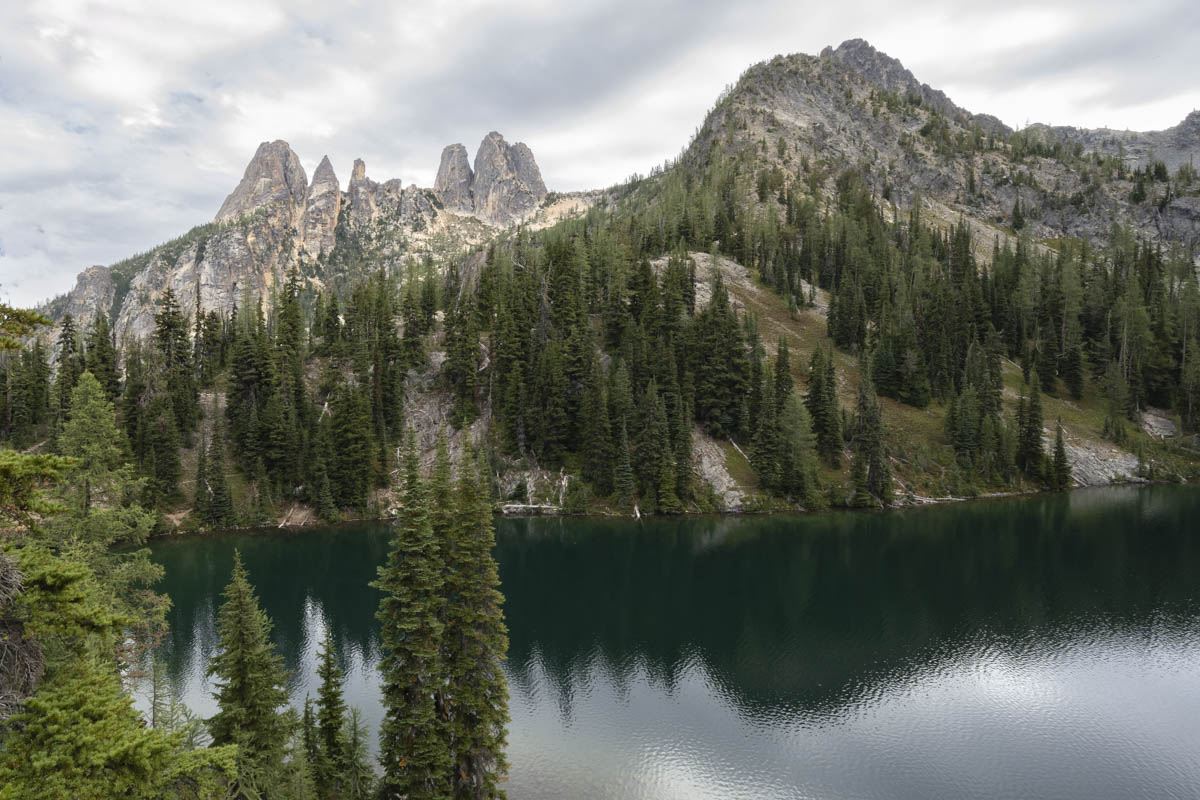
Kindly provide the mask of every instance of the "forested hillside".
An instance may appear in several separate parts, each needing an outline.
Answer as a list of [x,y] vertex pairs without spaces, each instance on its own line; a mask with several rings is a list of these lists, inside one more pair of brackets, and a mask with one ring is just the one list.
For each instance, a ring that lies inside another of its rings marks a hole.
[[[139,500],[160,512],[159,527],[212,528],[387,514],[394,506],[399,441],[411,426],[428,461],[443,429],[456,453],[468,442],[480,444],[492,476],[494,501],[521,509],[638,513],[865,505],[1149,478],[1186,480],[1195,474],[1194,434],[1200,419],[1199,306],[1194,235],[1178,215],[1198,186],[1179,154],[1192,145],[1185,125],[1166,138],[1121,138],[1131,148],[1162,141],[1174,167],[1143,153],[1145,164],[1060,128],[1012,132],[991,118],[968,114],[862,42],[815,57],[791,56],[755,66],[721,98],[680,158],[620,186],[575,199],[575,216],[496,230],[475,250],[404,259],[379,248],[381,220],[353,224],[362,189],[342,198],[327,250],[264,282],[270,292],[243,291],[227,312],[204,306],[198,284],[186,308],[169,284],[153,301],[153,327],[145,338],[115,337],[103,312],[79,325],[66,313],[53,331],[5,358],[0,435],[18,448],[54,452],[69,418],[67,399],[86,370],[116,405],[129,458],[146,481]],[[460,147],[452,150],[447,174],[470,173]]]

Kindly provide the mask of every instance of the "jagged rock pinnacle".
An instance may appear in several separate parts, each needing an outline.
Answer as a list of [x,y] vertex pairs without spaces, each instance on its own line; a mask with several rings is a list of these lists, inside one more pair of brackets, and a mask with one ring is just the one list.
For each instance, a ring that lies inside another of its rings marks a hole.
[[284,140],[261,143],[245,170],[242,180],[221,206],[215,218],[219,222],[232,220],[263,207],[278,206],[289,214],[294,214],[297,209],[303,207],[308,190],[307,175],[298,157]]
[[469,214],[473,212],[473,205],[471,191],[474,174],[470,165],[466,148],[460,143],[446,146],[442,153],[436,179],[433,187],[435,195],[447,210]]
[[331,251],[334,244],[336,227],[340,210],[340,200],[341,196],[339,183],[328,156],[325,156],[313,174],[312,182],[307,191],[302,231],[306,249],[315,256]]

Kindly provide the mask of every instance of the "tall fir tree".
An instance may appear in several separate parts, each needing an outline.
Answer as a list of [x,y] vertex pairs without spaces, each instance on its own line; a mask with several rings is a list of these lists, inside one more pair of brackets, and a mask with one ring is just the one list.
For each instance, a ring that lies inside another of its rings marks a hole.
[[1071,481],[1071,469],[1066,452],[1064,438],[1064,431],[1061,420],[1059,418],[1056,428],[1055,444],[1051,472],[1054,490],[1062,491],[1070,487]]
[[430,522],[427,491],[421,478],[414,435],[410,430],[404,456],[405,477],[400,516],[386,561],[372,585],[384,593],[376,615],[381,625],[382,658],[379,663],[385,716],[380,728],[379,760],[383,770],[380,786],[381,797],[420,800],[448,797],[453,760],[445,737],[445,724],[438,714],[434,696],[446,680],[439,650],[444,625],[440,618],[444,601],[442,594],[441,553]]
[[480,800],[505,796],[499,785],[506,778],[507,764],[505,753],[508,712],[508,689],[501,663],[506,656],[508,644],[497,566],[492,553],[495,543],[486,471],[474,452],[468,451],[460,465],[457,493],[453,500],[457,510],[446,590],[453,600],[448,609],[444,652],[447,684],[451,693],[446,707],[449,714],[454,763],[451,775],[454,797]]
[[314,769],[314,781],[318,796],[333,798],[344,796],[348,785],[347,774],[350,764],[350,756],[345,736],[345,728],[347,711],[343,696],[344,675],[337,656],[332,634],[327,630],[318,659],[317,675],[319,680],[316,720],[320,753]]
[[892,499],[892,481],[883,431],[881,409],[870,378],[869,370],[865,362],[860,366],[860,381],[852,443],[854,485],[856,505],[873,504],[889,505]]
[[214,679],[214,695],[219,711],[207,722],[214,745],[236,744],[238,748],[238,783],[234,795],[239,798],[273,797],[283,774],[284,749],[289,736],[289,724],[280,709],[287,703],[287,674],[271,640],[272,623],[260,607],[239,553],[235,551],[231,580],[223,593],[225,601],[216,615],[221,650],[211,660],[206,673]]

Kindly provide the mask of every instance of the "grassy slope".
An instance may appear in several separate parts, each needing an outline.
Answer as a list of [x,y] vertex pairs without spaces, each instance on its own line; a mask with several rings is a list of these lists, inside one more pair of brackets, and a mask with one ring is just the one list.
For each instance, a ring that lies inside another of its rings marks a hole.
[[[934,497],[960,496],[966,493],[1034,489],[1030,486],[965,486],[957,475],[953,452],[945,432],[946,406],[935,402],[925,409],[917,409],[887,398],[880,397],[898,496]],[[824,313],[808,307],[792,317],[783,298],[757,282],[756,276],[738,275],[739,267],[723,268],[732,298],[741,306],[758,317],[761,336],[768,349],[773,351],[780,334],[787,334],[791,348],[793,376],[800,391],[807,384],[807,362],[814,347],[829,345]],[[1106,414],[1104,400],[1096,385],[1088,380],[1082,399],[1076,403],[1061,390],[1058,397],[1042,396],[1043,415],[1048,433],[1052,436],[1054,421],[1061,417],[1068,443],[1109,453],[1116,449],[1101,436]],[[1155,440],[1130,422],[1127,452],[1138,453],[1162,475],[1193,479],[1199,474],[1196,462],[1168,444]],[[845,409],[854,409],[860,377],[856,356],[835,350],[840,402]],[[1023,383],[1020,367],[1010,362],[1004,364],[1006,389],[1004,400],[1007,413],[1014,414]],[[758,489],[752,473],[740,455],[735,453],[726,463],[731,474],[750,495]],[[840,471],[821,466],[820,477],[826,485],[846,485],[849,480],[848,458]]]

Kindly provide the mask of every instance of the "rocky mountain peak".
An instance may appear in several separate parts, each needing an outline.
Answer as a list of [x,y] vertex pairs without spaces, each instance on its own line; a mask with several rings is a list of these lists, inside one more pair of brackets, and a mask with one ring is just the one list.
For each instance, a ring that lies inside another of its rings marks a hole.
[[335,240],[335,231],[340,211],[340,203],[341,195],[339,182],[327,154],[322,160],[315,171],[306,196],[303,222],[301,228],[306,249],[312,254],[317,255],[331,251]]
[[1194,110],[1188,114],[1180,124],[1175,128],[1178,134],[1200,144],[1200,110]]
[[864,39],[856,38],[844,42],[836,48],[826,47],[820,57],[831,59],[855,71],[865,79],[888,91],[904,94],[917,94],[927,104],[946,114],[954,114],[961,111],[944,93],[920,82],[898,59],[878,50]]
[[245,214],[267,207],[277,207],[288,214],[292,214],[304,204],[308,191],[308,179],[300,160],[288,143],[282,140],[260,143],[245,171],[240,183],[222,204],[215,218],[217,222],[234,220]]
[[470,214],[474,211],[471,190],[474,176],[466,149],[460,142],[444,147],[433,189],[435,195],[447,210]]
[[498,225],[506,225],[524,216],[535,209],[545,199],[547,192],[531,150],[523,143],[509,145],[500,133],[492,131],[482,140],[475,158],[472,191],[474,214],[483,220]]
[[374,196],[373,183],[366,175],[366,168],[363,159],[356,159],[353,164],[352,174],[348,185],[349,211],[349,219],[352,225],[359,226],[365,225],[375,217],[376,207]]

